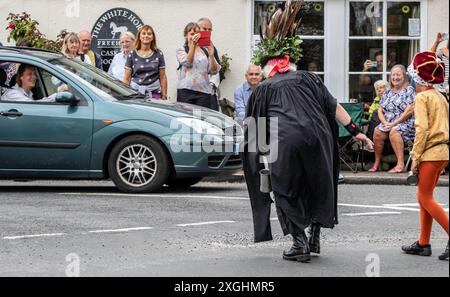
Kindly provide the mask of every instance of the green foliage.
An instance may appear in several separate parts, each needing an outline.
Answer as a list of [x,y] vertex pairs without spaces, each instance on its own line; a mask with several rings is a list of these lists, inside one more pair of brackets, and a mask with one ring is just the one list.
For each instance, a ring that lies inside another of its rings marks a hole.
[[295,64],[299,61],[302,56],[302,49],[301,47],[302,41],[298,35],[294,37],[286,38],[276,38],[272,39],[266,38],[261,41],[256,47],[253,57],[252,62],[256,65],[261,65],[271,58],[283,57],[287,55],[290,57],[290,61]]
[[220,65],[224,73],[230,71],[230,61],[233,59],[227,55],[229,54],[224,54],[220,59]]
[[10,13],[7,19],[9,26],[5,29],[10,31],[8,36],[7,41],[14,40],[16,43],[20,40],[25,40],[31,42],[33,48],[37,48],[57,51],[61,51],[60,50],[62,46],[63,40],[68,31],[62,30],[58,35],[56,41],[51,40],[47,39],[45,35],[40,32],[38,28],[39,23],[35,20],[32,19],[30,14],[24,12],[21,14],[16,14]]

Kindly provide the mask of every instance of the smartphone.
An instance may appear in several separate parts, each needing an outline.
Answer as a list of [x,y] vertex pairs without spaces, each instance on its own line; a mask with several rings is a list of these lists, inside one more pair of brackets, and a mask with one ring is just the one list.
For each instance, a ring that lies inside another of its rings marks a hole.
[[200,37],[197,44],[202,47],[206,46],[210,46],[211,44],[211,31],[199,31]]
[[444,40],[448,40],[449,38],[449,33],[442,33],[442,39]]

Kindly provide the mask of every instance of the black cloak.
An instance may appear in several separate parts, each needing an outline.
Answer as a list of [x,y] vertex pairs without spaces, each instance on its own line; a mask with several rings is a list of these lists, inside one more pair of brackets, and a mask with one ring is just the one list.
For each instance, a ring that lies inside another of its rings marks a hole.
[[[259,171],[265,167],[260,158],[269,148],[277,160],[269,164],[272,189],[275,195],[275,202],[278,216],[284,235],[300,233],[313,222],[332,229],[337,222],[337,188],[339,171],[338,142],[338,127],[335,119],[336,113],[337,101],[328,91],[318,76],[307,72],[300,71],[279,74],[258,86],[249,99],[246,116],[255,120],[257,124],[262,122],[261,118],[266,118],[266,132],[259,128],[256,129],[256,134],[251,132],[251,125],[246,125],[243,159],[245,176],[251,201],[254,225],[255,242],[273,240],[270,223],[271,199],[268,194],[260,192],[260,178]],[[278,141],[270,141],[270,133],[274,134],[273,118],[278,118]],[[257,143],[258,135],[266,133],[266,146],[258,147]],[[274,150],[278,145],[278,153]]]

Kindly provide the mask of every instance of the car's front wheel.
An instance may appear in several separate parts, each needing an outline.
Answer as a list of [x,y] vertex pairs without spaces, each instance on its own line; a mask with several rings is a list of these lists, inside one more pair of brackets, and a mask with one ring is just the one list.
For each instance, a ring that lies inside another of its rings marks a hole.
[[110,176],[119,190],[130,193],[143,193],[157,191],[166,182],[170,173],[170,163],[166,152],[161,144],[155,140],[147,136],[141,135],[134,135],[125,138],[117,143],[112,150],[108,160],[108,168]]

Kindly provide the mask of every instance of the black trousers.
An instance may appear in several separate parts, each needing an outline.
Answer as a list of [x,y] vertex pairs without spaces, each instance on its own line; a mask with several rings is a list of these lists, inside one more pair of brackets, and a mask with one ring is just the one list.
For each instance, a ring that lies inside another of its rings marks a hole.
[[177,100],[178,102],[187,103],[204,107],[212,109],[216,111],[219,111],[219,107],[218,105],[216,96],[209,94],[204,93],[186,89],[178,89],[177,92]]
[[[381,122],[379,119],[378,114],[378,110],[375,110],[372,116],[372,118],[368,126],[368,130],[366,134],[367,137],[373,141],[373,137],[374,135],[375,129]],[[379,108],[381,108],[380,106]]]

